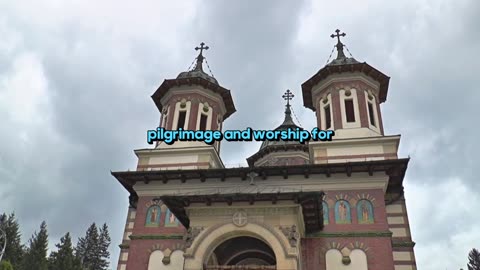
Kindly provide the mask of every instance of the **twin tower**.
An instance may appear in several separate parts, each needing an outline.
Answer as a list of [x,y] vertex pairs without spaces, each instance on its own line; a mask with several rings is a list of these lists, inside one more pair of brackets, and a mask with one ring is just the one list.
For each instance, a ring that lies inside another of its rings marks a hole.
[[[390,78],[368,64],[346,56],[340,37],[346,35],[337,30],[331,37],[337,39],[337,57],[302,84],[303,105],[315,112],[318,129],[335,131],[335,138],[330,142],[313,141],[303,144],[293,141],[264,141],[258,152],[247,159],[249,167],[226,168],[219,155],[220,142],[210,145],[200,142],[177,141],[172,146],[159,141],[154,148],[135,150],[139,162],[136,171],[112,172],[113,176],[126,188],[130,195],[130,203],[118,266],[119,270],[158,270],[162,269],[209,270],[231,269],[326,270],[416,270],[413,247],[403,192],[403,180],[409,160],[397,157],[400,135],[384,136],[380,106],[386,99]],[[161,114],[160,127],[170,130],[222,130],[223,122],[236,111],[231,93],[203,70],[204,52],[209,47],[201,43],[194,68],[162,83],[152,97]],[[294,95],[288,90],[283,97],[287,100],[284,122],[275,130],[298,129],[292,118],[289,101]]]

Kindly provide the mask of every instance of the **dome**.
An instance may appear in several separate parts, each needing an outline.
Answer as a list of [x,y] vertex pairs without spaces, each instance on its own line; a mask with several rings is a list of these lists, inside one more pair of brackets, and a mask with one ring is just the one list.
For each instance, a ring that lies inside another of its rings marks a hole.
[[[276,130],[283,130],[294,129],[294,130],[298,128],[302,130],[304,129],[300,127],[295,124],[291,116],[291,111],[290,106],[291,105],[287,104],[285,114],[285,118],[282,124],[275,129]],[[296,141],[286,141],[282,140],[276,141],[271,141],[265,140],[262,144],[259,150],[261,150],[269,146],[278,146],[297,145],[301,144],[300,142]]]
[[[274,141],[265,140],[262,144],[257,152],[246,160],[250,166],[280,166],[301,165],[309,163],[308,145],[308,141],[301,143],[298,141],[286,141],[282,140]],[[289,102],[294,96],[288,89],[282,97],[287,101],[284,120],[281,125],[274,129],[276,131],[287,131],[291,129],[295,131],[304,129],[295,124],[291,116],[292,112]]]
[[213,77],[209,75],[202,70],[202,68],[195,68],[195,69],[190,71],[182,72],[177,76],[177,79],[186,78],[190,78],[199,77],[207,80],[218,85],[219,84],[217,80]]
[[361,63],[352,57],[350,58],[346,57],[342,57],[344,58],[338,58],[333,60],[328,64],[326,65],[328,66],[341,65],[354,64]]
[[202,55],[203,50],[207,50],[210,48],[207,46],[203,46],[206,44],[202,42],[200,47],[196,47],[195,50],[200,50],[200,52],[196,59],[196,63],[195,67],[191,70],[184,72],[180,73],[177,77],[177,79],[186,78],[202,78],[211,82],[215,84],[219,85],[218,82],[213,76],[209,75],[203,71],[203,60],[206,58]]

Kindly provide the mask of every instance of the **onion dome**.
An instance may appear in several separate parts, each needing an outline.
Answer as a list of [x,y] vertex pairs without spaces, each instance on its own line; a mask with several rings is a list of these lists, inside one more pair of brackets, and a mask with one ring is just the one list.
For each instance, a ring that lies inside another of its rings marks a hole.
[[207,50],[210,48],[207,46],[203,46],[206,44],[202,42],[200,47],[196,47],[195,50],[200,50],[200,52],[197,58],[196,59],[196,63],[195,67],[191,70],[190,71],[182,72],[177,76],[177,79],[186,78],[192,78],[199,77],[207,80],[218,85],[218,81],[212,76],[203,71],[203,61],[205,58],[203,55],[203,50]]
[[[309,162],[308,147],[308,142],[302,143],[298,141],[286,141],[282,140],[274,141],[265,140],[262,144],[258,152],[247,159],[249,166],[273,166],[296,165],[305,164]],[[287,101],[283,123],[274,130],[286,130],[290,129],[294,130],[298,129],[302,130],[304,129],[295,124],[291,116],[292,112],[289,102],[294,96],[289,89],[282,97]]]

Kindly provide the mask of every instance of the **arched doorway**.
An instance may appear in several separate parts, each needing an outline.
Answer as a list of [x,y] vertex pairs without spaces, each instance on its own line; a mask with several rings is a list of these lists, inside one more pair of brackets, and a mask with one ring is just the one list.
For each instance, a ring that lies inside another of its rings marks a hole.
[[208,270],[235,269],[276,269],[276,259],[275,254],[271,247],[263,241],[253,237],[243,236],[228,239],[217,246],[207,259],[204,268]]

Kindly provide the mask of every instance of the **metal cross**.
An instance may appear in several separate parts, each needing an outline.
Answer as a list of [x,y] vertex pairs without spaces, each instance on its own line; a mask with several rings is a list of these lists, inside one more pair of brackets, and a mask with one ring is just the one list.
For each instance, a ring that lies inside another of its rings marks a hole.
[[336,34],[332,34],[331,37],[332,38],[333,38],[337,37],[338,43],[341,43],[340,38],[340,37],[344,37],[347,35],[344,33],[340,34],[340,30],[338,29],[334,31],[336,32]]
[[200,55],[202,55],[203,50],[207,50],[210,48],[207,46],[203,46],[206,44],[204,42],[200,43],[201,46],[200,47],[196,47],[195,50],[200,50]]
[[283,96],[282,94],[282,99],[283,97],[286,101],[287,99],[287,105],[289,105],[289,102],[292,98],[293,100],[294,95],[288,88]]

